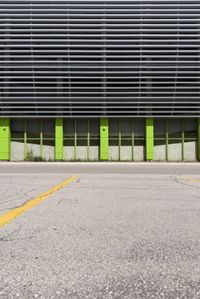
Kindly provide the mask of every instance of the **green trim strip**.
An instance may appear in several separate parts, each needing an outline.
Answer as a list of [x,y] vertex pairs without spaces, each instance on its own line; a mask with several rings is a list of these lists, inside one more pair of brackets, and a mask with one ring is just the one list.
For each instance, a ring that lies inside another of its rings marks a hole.
[[75,119],[74,124],[74,159],[76,162],[77,158],[77,122]]
[[153,118],[147,118],[145,123],[146,125],[146,160],[149,161],[153,160],[154,158],[154,122]]
[[109,123],[107,118],[103,118],[101,119],[100,120],[100,160],[108,160],[109,141]]
[[181,132],[182,146],[182,160],[183,162],[185,158],[184,155],[185,157],[184,148],[184,141],[185,137],[184,130],[184,120],[182,120],[181,123]]
[[10,160],[10,141],[11,137],[10,130],[10,119],[4,118],[0,118],[0,160]]
[[168,120],[166,120],[166,161],[170,160],[169,159],[168,148],[169,148],[168,143],[169,145],[169,140],[168,125]]
[[119,139],[119,161],[121,161],[121,121],[120,119],[118,123],[119,137],[118,135]]
[[25,119],[24,121],[24,158],[25,162],[27,158],[27,123]]
[[58,161],[63,160],[63,119],[61,118],[57,118],[55,121],[55,160]]
[[132,120],[132,161],[134,161],[134,120]]
[[87,132],[88,130],[87,135],[87,159],[89,162],[90,158],[90,122],[88,119],[87,128]]
[[197,121],[197,137],[198,151],[198,161],[200,161],[200,117]]
[[41,119],[40,121],[40,158],[42,161],[43,157],[43,123]]

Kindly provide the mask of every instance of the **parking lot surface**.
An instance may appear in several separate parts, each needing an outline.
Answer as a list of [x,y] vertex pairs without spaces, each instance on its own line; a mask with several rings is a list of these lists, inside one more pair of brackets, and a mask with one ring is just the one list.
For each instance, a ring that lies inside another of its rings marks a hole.
[[[200,169],[199,164],[180,165],[176,164],[141,164],[121,163],[85,164],[81,163],[57,164],[13,164],[1,163],[0,168],[0,222],[7,215],[22,208],[48,190],[52,190],[44,200],[28,207],[23,212],[0,227],[0,298],[129,298],[200,298]],[[78,176],[68,184],[56,191],[55,186],[75,175]]]

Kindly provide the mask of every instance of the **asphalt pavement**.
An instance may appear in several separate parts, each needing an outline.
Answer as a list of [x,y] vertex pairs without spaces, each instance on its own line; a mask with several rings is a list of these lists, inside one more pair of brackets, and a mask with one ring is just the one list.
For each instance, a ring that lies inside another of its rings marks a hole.
[[73,175],[78,175],[72,183],[49,195],[46,199],[9,222],[0,228],[0,298],[114,298],[118,299],[125,298],[200,298],[200,172],[199,164],[180,164],[150,163],[146,164],[122,163],[64,163],[48,164],[36,163],[0,163],[0,218],[22,206],[42,193],[49,190]]

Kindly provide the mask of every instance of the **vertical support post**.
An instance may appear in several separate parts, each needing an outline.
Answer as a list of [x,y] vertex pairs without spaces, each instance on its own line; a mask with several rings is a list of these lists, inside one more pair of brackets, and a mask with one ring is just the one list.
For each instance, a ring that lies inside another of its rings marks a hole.
[[109,135],[109,123],[107,118],[101,118],[100,121],[100,160],[108,160],[108,153]]
[[89,162],[90,158],[90,120],[88,120],[87,127],[87,159]]
[[132,161],[134,161],[134,145],[135,141],[134,134],[134,120],[132,120]]
[[43,122],[44,121],[40,120],[40,159],[42,162],[43,154]]
[[119,131],[118,129],[119,133],[119,137],[118,135],[119,139],[119,161],[121,161],[121,121],[120,119],[118,125]]
[[200,161],[200,117],[197,121],[197,137],[198,151],[198,161]]
[[76,162],[77,158],[77,122],[75,119],[74,124],[74,159]]
[[55,159],[56,161],[63,160],[63,119],[61,118],[57,118],[55,121]]
[[146,160],[149,161],[153,160],[154,158],[154,122],[153,118],[147,118],[146,121]]
[[28,121],[24,120],[24,158],[25,162],[27,158],[27,122]]
[[184,144],[185,138],[184,134],[185,136],[184,131],[184,120],[182,120],[181,123],[181,133],[182,147],[182,160],[183,162],[185,158],[184,155],[185,157],[184,150]]
[[6,118],[0,118],[0,160],[10,160],[10,125],[10,119]]
[[132,161],[136,160],[135,159],[134,152],[135,139],[134,128],[134,121],[133,119],[131,124],[132,132],[132,138],[131,136],[132,140]]
[[169,143],[169,139],[168,126],[168,120],[166,120],[166,161],[170,160],[169,159],[168,151],[169,145],[168,147]]

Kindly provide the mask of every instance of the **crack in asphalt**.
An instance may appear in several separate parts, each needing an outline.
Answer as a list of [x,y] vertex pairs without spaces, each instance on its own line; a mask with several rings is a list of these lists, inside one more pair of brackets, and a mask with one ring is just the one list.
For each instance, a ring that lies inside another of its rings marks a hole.
[[0,241],[3,242],[1,241],[6,242],[13,241],[13,238],[12,240],[6,239],[11,236],[17,232],[19,232],[20,228],[21,230],[22,225],[20,226],[16,229],[10,233],[9,233],[6,235],[2,237],[0,237]]
[[188,183],[183,182],[185,181],[180,181],[181,177],[180,179],[176,177],[172,176],[170,176],[171,181],[175,182],[176,183],[184,186],[188,188],[189,187],[194,189],[198,189],[199,191],[200,187],[199,186],[195,186]]

